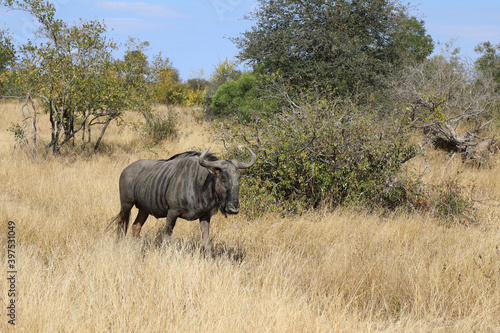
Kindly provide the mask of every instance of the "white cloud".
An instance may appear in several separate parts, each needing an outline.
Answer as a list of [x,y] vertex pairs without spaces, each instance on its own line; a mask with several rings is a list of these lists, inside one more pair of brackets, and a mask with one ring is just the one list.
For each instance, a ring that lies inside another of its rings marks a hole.
[[98,7],[106,10],[119,11],[125,11],[132,12],[138,16],[149,17],[176,18],[185,16],[171,8],[167,6],[142,2],[134,2],[112,1],[102,1],[97,4]]

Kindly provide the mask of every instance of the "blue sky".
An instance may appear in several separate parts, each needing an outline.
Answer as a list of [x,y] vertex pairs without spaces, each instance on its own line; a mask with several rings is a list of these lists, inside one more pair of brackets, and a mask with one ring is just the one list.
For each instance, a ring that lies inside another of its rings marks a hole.
[[[233,59],[239,51],[227,37],[235,37],[252,26],[253,21],[243,20],[243,16],[254,8],[258,2],[252,0],[189,0],[179,1],[139,0],[135,1],[67,0],[52,0],[57,9],[58,17],[70,23],[77,21],[79,18],[104,20],[110,32],[110,37],[117,42],[126,43],[128,36],[150,42],[149,55],[161,53],[172,61],[183,79],[200,76],[202,69],[207,79],[215,65],[226,58]],[[500,0],[406,0],[401,3],[410,3],[413,9],[411,13],[423,19],[428,32],[436,42],[447,42],[455,38],[454,45],[460,47],[462,55],[473,59],[478,56],[473,50],[476,45],[486,40],[496,44],[500,43]],[[17,42],[23,43],[33,38],[34,24],[29,16],[0,8],[0,29],[9,29]]]

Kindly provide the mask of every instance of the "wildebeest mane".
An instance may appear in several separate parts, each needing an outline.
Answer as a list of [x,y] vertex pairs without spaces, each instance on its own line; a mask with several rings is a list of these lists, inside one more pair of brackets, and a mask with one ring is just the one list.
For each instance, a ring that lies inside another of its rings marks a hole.
[[[202,154],[199,152],[191,151],[187,151],[189,152],[180,153],[173,156],[165,160],[161,160],[164,161],[169,161],[180,158],[188,157],[193,156],[198,157]],[[205,156],[205,160],[212,161],[217,161],[218,159],[216,156],[210,153],[207,153]]]

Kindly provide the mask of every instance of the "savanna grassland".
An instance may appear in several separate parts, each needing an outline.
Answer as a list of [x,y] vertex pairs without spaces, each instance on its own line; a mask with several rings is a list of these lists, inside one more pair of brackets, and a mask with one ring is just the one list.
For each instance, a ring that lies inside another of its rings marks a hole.
[[[211,257],[200,251],[199,223],[179,220],[169,246],[157,246],[156,238],[165,221],[149,217],[142,231],[142,239],[136,242],[129,236],[116,246],[114,232],[105,232],[110,220],[119,210],[118,177],[125,166],[138,158],[162,158],[190,149],[212,146],[213,151],[222,151],[210,138],[208,124],[197,122],[188,110],[178,109],[181,133],[177,139],[155,149],[157,155],[147,150],[134,132],[125,127],[110,126],[99,153],[67,153],[62,157],[34,161],[18,152],[13,155],[14,137],[6,128],[20,121],[20,103],[0,102],[0,214],[1,302],[0,331],[16,330],[23,332],[321,332],[500,332],[500,163],[498,157],[486,168],[479,169],[463,166],[460,160],[435,151],[426,153],[432,172],[427,172],[426,182],[439,183],[450,179],[457,180],[474,202],[476,223],[445,222],[430,214],[367,211],[360,208],[312,211],[299,216],[281,217],[270,213],[252,220],[242,214],[225,218],[220,213],[212,219],[211,235],[215,249]],[[7,324],[7,224],[10,219],[16,223],[16,327]],[[422,172],[426,163],[416,158],[411,163],[411,169]],[[42,134],[48,137],[51,131],[40,121]]]

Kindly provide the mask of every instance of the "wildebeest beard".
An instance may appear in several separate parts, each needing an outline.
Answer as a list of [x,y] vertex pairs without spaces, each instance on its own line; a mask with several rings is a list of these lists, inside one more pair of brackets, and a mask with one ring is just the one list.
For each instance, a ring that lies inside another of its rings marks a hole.
[[215,192],[217,197],[220,204],[219,209],[222,214],[227,218],[226,204],[227,194],[225,187],[221,184],[219,180],[217,180],[215,186]]
[[225,209],[225,203],[221,203],[220,207],[219,208],[220,212],[227,218],[227,213]]

